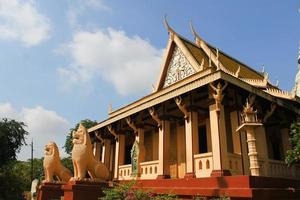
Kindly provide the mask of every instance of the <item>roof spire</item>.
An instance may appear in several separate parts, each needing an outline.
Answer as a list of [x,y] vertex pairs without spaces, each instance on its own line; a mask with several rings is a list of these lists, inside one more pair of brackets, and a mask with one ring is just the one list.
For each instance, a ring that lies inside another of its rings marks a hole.
[[167,16],[165,13],[164,17],[164,21],[163,21],[166,28],[169,34],[172,36],[176,33],[175,32],[171,27],[167,21]]
[[190,24],[189,22],[190,26],[190,28],[195,40],[196,44],[199,45],[201,44],[199,43],[203,41],[201,37],[199,35],[194,28],[193,23],[192,25],[192,20],[190,20]]

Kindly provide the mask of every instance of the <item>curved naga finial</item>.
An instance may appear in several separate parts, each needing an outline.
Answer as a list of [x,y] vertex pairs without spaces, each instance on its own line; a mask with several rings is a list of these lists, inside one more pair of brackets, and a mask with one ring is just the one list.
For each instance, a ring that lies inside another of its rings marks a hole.
[[190,28],[192,33],[194,36],[195,40],[198,45],[200,45],[200,42],[203,41],[201,37],[199,35],[194,28],[193,23],[192,25],[192,21],[190,21],[189,25],[190,23]]
[[165,13],[164,18],[164,22],[163,20],[165,27],[166,27],[168,32],[170,33],[168,34],[174,34],[175,32],[171,27],[167,21],[167,16]]

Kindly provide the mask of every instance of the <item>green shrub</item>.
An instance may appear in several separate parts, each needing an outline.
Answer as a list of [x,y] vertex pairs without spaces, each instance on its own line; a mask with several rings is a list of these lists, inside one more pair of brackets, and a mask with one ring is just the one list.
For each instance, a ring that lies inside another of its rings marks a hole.
[[142,189],[138,189],[133,187],[135,183],[137,182],[133,181],[127,184],[119,184],[115,183],[115,186],[111,188],[106,189],[102,192],[104,192],[105,196],[100,199],[104,200],[170,200],[177,199],[176,195],[172,194],[157,194],[150,191],[143,191]]

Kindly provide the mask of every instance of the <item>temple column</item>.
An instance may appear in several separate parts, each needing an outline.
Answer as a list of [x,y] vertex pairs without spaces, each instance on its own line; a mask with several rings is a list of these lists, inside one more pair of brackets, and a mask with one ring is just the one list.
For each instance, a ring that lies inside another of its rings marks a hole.
[[181,97],[182,96],[179,96],[175,98],[174,99],[180,111],[183,113],[185,121],[185,127],[186,157],[186,170],[185,177],[188,178],[195,178],[194,165],[194,155],[198,150],[198,121],[198,113],[194,111],[187,110],[187,106]]
[[227,170],[223,170],[227,168],[227,149],[226,132],[225,121],[224,110],[223,105],[216,106],[216,104],[214,104],[209,106],[209,110],[210,124],[211,132],[212,150],[213,170],[211,174],[211,176],[219,176],[230,175],[230,172]]
[[114,179],[116,179],[117,180],[119,175],[118,170],[120,165],[124,164],[125,147],[125,135],[118,135],[116,139],[115,154],[115,162],[114,175]]
[[97,142],[95,142],[94,145],[94,149],[93,150],[94,156],[97,161],[100,161],[101,147],[101,143]]
[[150,115],[157,124],[158,128],[158,141],[158,162],[159,160],[158,169],[158,174],[157,179],[163,179],[170,178],[170,170],[169,159],[170,139],[170,123],[169,121],[165,119],[161,119],[158,114],[154,108],[155,107],[150,107],[148,110]]
[[185,128],[186,154],[186,172],[185,177],[194,178],[195,178],[194,165],[194,153],[197,152],[198,134],[198,113],[196,112],[190,112],[189,111],[188,116],[185,120]]
[[214,100],[214,104],[209,106],[209,112],[211,132],[212,147],[213,163],[213,168],[211,176],[223,176],[230,175],[230,171],[224,169],[228,169],[227,147],[227,143],[225,119],[224,107],[222,104],[222,102],[224,95],[223,93],[226,88],[228,84],[226,81],[224,85],[220,82],[216,86],[212,83],[209,84],[210,88],[210,94]]
[[102,156],[102,163],[104,163],[109,169],[110,162],[111,146],[111,140],[109,139],[104,139],[103,141]]
[[255,133],[253,128],[248,128],[250,129],[246,130],[247,134],[248,152],[249,150],[248,157],[249,155],[250,167],[251,175],[254,176],[259,176],[260,174],[259,169],[258,156],[257,156],[258,154],[256,149],[256,145],[255,141],[256,141],[255,137]]
[[141,173],[140,174],[141,170],[140,163],[144,161],[145,159],[145,154],[144,137],[144,129],[140,128],[137,129],[137,135],[136,133],[135,139],[138,143],[139,150],[137,166],[138,166],[137,177],[140,177]]
[[260,168],[258,160],[258,156],[256,144],[256,139],[255,132],[254,130],[259,127],[263,124],[258,122],[257,115],[256,111],[254,111],[253,106],[255,100],[255,96],[250,96],[247,100],[242,113],[242,123],[237,129],[238,132],[244,132],[245,130],[247,137],[248,153],[250,168],[250,172],[252,176],[259,176],[260,174]]
[[161,126],[159,129],[159,154],[158,158],[159,162],[158,169],[158,177],[156,178],[161,179],[170,178],[170,173],[169,158],[170,138],[170,122],[166,120],[162,120],[161,122]]

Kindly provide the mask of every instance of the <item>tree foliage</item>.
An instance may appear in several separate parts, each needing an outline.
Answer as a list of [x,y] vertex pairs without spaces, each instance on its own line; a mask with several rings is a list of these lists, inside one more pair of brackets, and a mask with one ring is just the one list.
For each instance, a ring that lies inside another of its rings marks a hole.
[[97,123],[98,122],[87,119],[83,119],[85,120],[82,120],[78,123],[77,123],[75,127],[70,129],[69,133],[67,134],[65,143],[64,148],[66,153],[70,155],[71,155],[72,147],[73,149],[72,136],[72,132],[77,130],[80,124],[83,124],[87,129],[92,127],[96,125]]
[[145,191],[136,187],[135,188],[136,183],[135,181],[131,181],[131,182],[123,184],[114,183],[114,187],[105,189],[103,191],[105,196],[100,199],[105,200],[171,200],[178,199],[176,195],[174,194],[159,194],[149,191]]
[[26,145],[25,136],[29,133],[25,129],[25,124],[12,119],[4,118],[0,120],[0,181],[0,199],[4,199],[8,200],[13,199],[20,199],[24,190],[27,184],[24,182],[19,170],[15,171],[14,170],[16,166],[17,161],[16,160],[16,155],[20,150],[22,145]]
[[62,165],[69,169],[71,172],[74,172],[72,158],[70,157],[66,157],[61,159]]
[[19,122],[15,120],[5,118],[0,121],[0,167],[1,167],[9,162],[9,161],[16,160],[16,154],[20,151],[21,147],[21,146],[26,144],[25,140],[25,136],[29,133],[23,128],[25,128],[25,124],[23,122]]
[[298,118],[295,122],[291,124],[290,129],[290,139],[289,139],[291,143],[292,147],[292,149],[287,151],[286,159],[285,160],[288,165],[291,165],[295,163],[299,163],[300,161],[300,118]]

